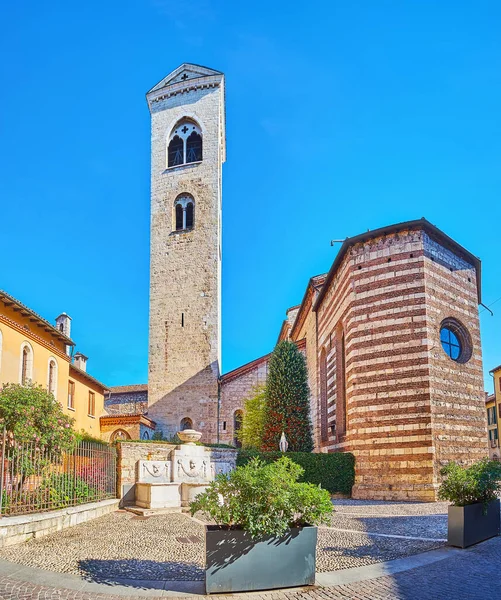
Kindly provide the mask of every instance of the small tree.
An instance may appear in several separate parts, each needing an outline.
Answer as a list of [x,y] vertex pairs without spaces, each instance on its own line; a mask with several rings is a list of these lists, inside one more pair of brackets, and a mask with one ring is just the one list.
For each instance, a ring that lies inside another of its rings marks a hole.
[[313,448],[312,428],[310,415],[309,392],[306,363],[305,359],[294,343],[287,341],[281,341],[275,348],[270,358],[268,378],[266,388],[266,404],[263,440],[263,450],[270,451],[278,451],[281,434],[285,432],[289,445],[288,451],[311,452]]
[[[20,478],[19,484],[22,486],[23,479],[38,471],[49,458],[56,459],[65,451],[70,450],[75,444],[76,435],[72,428],[73,419],[64,414],[61,406],[51,393],[47,392],[42,386],[11,384],[6,384],[0,390],[0,432],[5,427],[6,437],[6,447],[9,451],[10,456]],[[22,447],[30,444],[30,451],[21,451]]]
[[238,438],[241,443],[243,448],[248,449],[252,448],[257,450],[261,449],[263,442],[264,425],[265,419],[266,395],[266,389],[264,385],[254,387],[252,394],[244,400],[244,408],[242,426],[238,433]]

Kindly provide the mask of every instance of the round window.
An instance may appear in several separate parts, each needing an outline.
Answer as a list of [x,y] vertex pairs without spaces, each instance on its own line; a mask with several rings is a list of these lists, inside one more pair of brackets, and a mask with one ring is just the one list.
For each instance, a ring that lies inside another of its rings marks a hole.
[[465,327],[455,319],[449,318],[442,322],[440,330],[440,339],[443,350],[448,355],[450,359],[460,363],[465,363],[471,358],[472,352],[472,348],[471,339]]

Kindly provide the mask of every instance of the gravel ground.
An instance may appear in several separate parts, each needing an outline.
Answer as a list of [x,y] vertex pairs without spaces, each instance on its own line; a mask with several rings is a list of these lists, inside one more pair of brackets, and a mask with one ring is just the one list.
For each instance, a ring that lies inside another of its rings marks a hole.
[[[170,514],[147,517],[138,517],[124,511],[118,511],[84,524],[25,543],[0,550],[0,559],[56,572],[80,575],[89,581],[104,582],[119,578],[161,580],[203,580],[204,548],[203,542],[204,530],[201,524],[182,514]],[[393,503],[346,500],[336,500],[330,527],[319,527],[317,554],[317,571],[328,571],[355,567],[414,554],[444,545],[439,539],[446,537],[446,504]],[[365,532],[431,538],[438,541],[407,540],[369,535]],[[354,532],[336,531],[336,527]]]
[[337,499],[333,501],[336,512],[376,515],[379,516],[385,515],[392,516],[403,516],[410,515],[415,516],[424,515],[447,515],[447,510],[450,503],[444,502],[427,503],[415,502],[393,502],[365,500]]
[[444,542],[428,542],[371,536],[364,533],[345,533],[326,528],[319,528],[317,548],[317,563],[316,568],[317,572],[324,572],[362,566],[378,562],[400,558],[425,551],[434,549],[442,546]]
[[167,514],[147,518],[135,516],[127,512],[118,511],[113,513],[53,534],[21,544],[0,550],[0,558],[25,565],[61,573],[75,574],[96,582],[117,578],[164,580],[203,580],[204,547],[203,543],[204,531],[203,526],[182,514]]

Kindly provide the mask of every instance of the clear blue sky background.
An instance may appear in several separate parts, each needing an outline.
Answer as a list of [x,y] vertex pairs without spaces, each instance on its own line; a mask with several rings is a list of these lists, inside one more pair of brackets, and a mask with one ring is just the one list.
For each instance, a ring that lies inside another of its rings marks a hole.
[[496,313],[481,312],[487,390],[492,388],[487,370],[501,363],[501,303],[500,242],[501,210],[501,4],[497,2],[383,0],[308,2],[124,0],[4,2],[0,19],[0,223],[0,286],[50,320],[64,310],[73,317],[73,336],[82,352],[89,356],[89,371],[109,385],[147,381],[149,210],[149,114],[143,94],[182,62],[195,62],[224,71],[227,78],[227,161],[224,167],[223,320],[223,371],[228,371],[273,349],[286,308],[301,301],[308,277],[328,270],[337,250],[328,242],[391,223],[424,216],[483,260],[483,297]]

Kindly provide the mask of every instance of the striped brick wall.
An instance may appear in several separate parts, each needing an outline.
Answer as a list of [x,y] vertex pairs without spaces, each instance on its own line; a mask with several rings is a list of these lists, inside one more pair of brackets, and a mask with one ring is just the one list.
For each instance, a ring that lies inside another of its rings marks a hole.
[[[324,434],[321,446],[324,451],[349,450],[356,455],[356,483],[353,492],[356,498],[435,500],[439,478],[439,468],[448,460],[466,458],[471,461],[486,454],[482,372],[478,318],[476,279],[474,267],[441,246],[421,230],[409,230],[355,244],[346,253],[317,310],[319,378],[317,405],[322,409],[322,389],[327,390],[327,412],[323,411],[320,422]],[[440,341],[440,324],[445,317],[455,317],[463,323],[472,336],[473,357],[464,365],[453,362],[443,351]],[[346,416],[343,414],[342,365],[343,358],[345,363]],[[326,357],[325,376],[320,367],[323,352]],[[345,343],[343,353],[341,340],[343,335]]]
[[[435,477],[438,482],[440,467],[452,460],[468,463],[488,455],[487,440],[487,427],[485,415],[485,395],[483,386],[482,357],[478,313],[477,277],[473,266],[424,234],[424,264],[426,288],[427,332],[429,343],[429,371]],[[454,318],[464,326],[471,338],[472,357],[464,364],[450,360],[441,347],[439,333],[442,322],[449,318]]]

